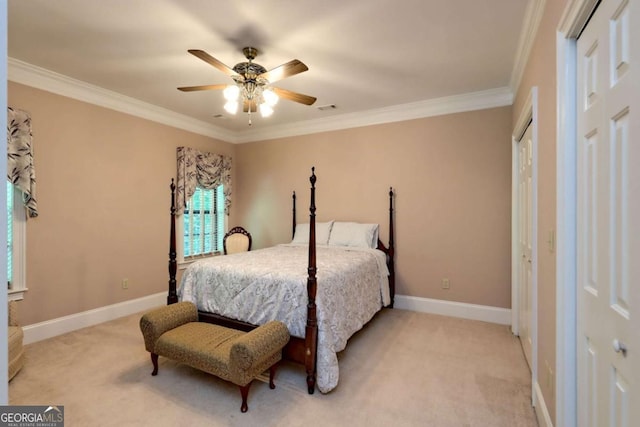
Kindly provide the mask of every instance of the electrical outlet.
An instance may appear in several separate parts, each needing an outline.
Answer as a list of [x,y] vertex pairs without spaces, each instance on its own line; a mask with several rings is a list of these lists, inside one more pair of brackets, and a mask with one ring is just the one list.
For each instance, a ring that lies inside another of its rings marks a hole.
[[450,289],[450,280],[447,278],[443,278],[441,282],[442,288],[443,289]]
[[122,289],[126,289],[125,290],[129,288],[129,283],[127,278],[124,278],[122,281]]

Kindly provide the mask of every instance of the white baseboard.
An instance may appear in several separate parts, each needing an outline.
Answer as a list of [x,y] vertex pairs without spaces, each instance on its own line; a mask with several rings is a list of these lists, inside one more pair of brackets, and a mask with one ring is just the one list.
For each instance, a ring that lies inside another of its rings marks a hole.
[[553,427],[553,423],[550,416],[540,387],[538,382],[536,381],[533,388],[534,390],[533,403],[539,426],[542,427]]
[[464,303],[401,295],[396,295],[394,302],[395,308],[427,313],[489,322],[507,325],[511,325],[511,309]]
[[91,326],[125,316],[154,308],[166,304],[167,293],[163,292],[119,303],[79,313],[26,326],[23,327],[25,345],[60,335],[83,328]]
[[[116,304],[34,324],[23,327],[24,335],[24,344],[29,344],[80,329],[153,308],[166,304],[166,291],[137,299]],[[511,310],[502,308],[439,300],[400,295],[396,295],[394,307],[400,309],[478,320],[507,325],[511,323]]]

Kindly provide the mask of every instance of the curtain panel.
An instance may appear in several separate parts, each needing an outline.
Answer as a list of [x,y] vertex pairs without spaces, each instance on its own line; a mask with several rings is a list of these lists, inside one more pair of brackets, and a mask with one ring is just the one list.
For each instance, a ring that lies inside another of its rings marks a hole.
[[177,172],[176,195],[176,215],[180,217],[186,207],[186,203],[193,195],[197,186],[207,189],[214,189],[219,185],[223,185],[225,201],[225,214],[229,216],[229,209],[231,205],[232,184],[231,179],[231,171],[232,157],[207,152],[203,152],[189,147],[177,147],[177,162],[178,168]]
[[27,210],[28,217],[34,218],[38,216],[36,197],[36,182],[32,142],[31,119],[30,114],[24,111],[8,107],[7,134],[7,178],[23,193],[23,202]]

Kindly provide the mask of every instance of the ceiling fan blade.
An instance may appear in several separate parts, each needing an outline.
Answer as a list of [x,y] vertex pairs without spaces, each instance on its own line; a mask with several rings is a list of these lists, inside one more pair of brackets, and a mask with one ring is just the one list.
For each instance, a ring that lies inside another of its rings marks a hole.
[[244,100],[243,107],[243,112],[245,112],[245,113],[249,112],[249,108],[251,108],[251,112],[255,112],[257,111],[257,107],[255,101]]
[[238,75],[232,68],[231,68],[202,50],[190,49],[188,52],[202,60],[217,68],[224,73],[230,76]]
[[295,59],[266,72],[261,74],[259,77],[265,78],[267,80],[271,83],[275,82],[280,80],[300,73],[308,70],[308,67],[299,60]]
[[289,100],[307,105],[312,105],[316,100],[316,98],[311,96],[306,95],[284,89],[275,87],[270,87],[280,98],[284,98]]
[[204,85],[196,86],[182,87],[178,87],[177,89],[184,92],[198,91],[207,90],[215,90],[224,89],[229,85],[221,84],[215,84],[213,85]]

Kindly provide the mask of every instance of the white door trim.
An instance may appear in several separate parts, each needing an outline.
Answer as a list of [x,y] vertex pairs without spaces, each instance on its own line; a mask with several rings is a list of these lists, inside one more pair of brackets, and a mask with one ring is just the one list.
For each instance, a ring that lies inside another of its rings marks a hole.
[[[9,403],[8,382],[8,352],[4,349],[0,355],[0,405],[6,405]],[[3,116],[0,120],[0,128],[5,129],[7,120],[5,113],[7,106],[7,85],[4,83],[0,89],[0,107],[3,112]],[[0,298],[0,318],[7,319],[8,314],[7,293],[3,292]],[[0,239],[3,243],[0,246],[0,258],[6,261],[7,257],[6,247],[7,237],[7,232],[6,228],[0,232]],[[6,30],[2,30],[0,37],[0,54],[3,58],[7,58],[7,42],[8,38]],[[6,1],[0,9],[0,27],[6,29],[8,23]],[[7,65],[4,59],[0,65],[0,78],[3,82],[7,82]],[[8,343],[8,329],[3,326],[0,331],[0,342],[4,343]],[[0,280],[4,283],[7,279],[7,263],[4,261],[4,266],[0,268]],[[0,152],[2,152],[2,158],[6,157],[6,138],[0,144]],[[1,176],[6,176],[6,162],[3,161],[0,167],[0,172]],[[2,224],[7,224],[7,214],[6,209],[0,214]],[[6,202],[6,187],[3,183],[3,189],[0,189],[1,196]]]
[[556,281],[556,427],[573,427],[577,425],[576,318],[577,287],[576,280],[576,190],[577,186],[576,153],[576,40],[591,14],[598,4],[598,0],[570,0],[560,21],[556,38],[557,82],[557,118],[556,151],[557,158],[556,221],[557,226]]
[[532,344],[531,366],[532,374],[532,406],[538,406],[535,390],[538,376],[537,362],[538,358],[537,343],[537,300],[537,270],[538,263],[537,246],[537,206],[537,190],[538,174],[537,170],[538,126],[538,88],[533,86],[524,104],[512,133],[512,270],[512,333],[519,335],[520,289],[523,287],[519,280],[518,267],[520,263],[518,244],[519,240],[518,227],[519,210],[518,205],[519,196],[518,187],[518,161],[519,156],[518,144],[530,123],[532,134],[532,205],[531,209],[532,227],[531,243],[532,249],[532,290],[530,332]]

